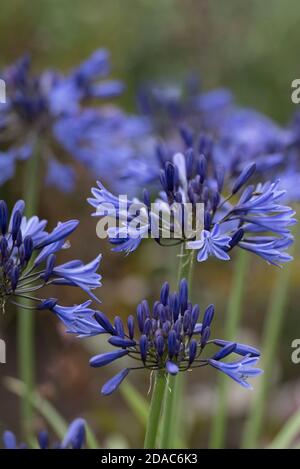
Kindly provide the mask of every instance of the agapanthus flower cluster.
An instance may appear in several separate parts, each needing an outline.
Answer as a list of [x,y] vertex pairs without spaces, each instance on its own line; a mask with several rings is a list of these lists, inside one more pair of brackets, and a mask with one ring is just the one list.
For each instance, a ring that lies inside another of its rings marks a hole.
[[[6,84],[7,103],[0,105],[0,185],[13,177],[17,161],[27,160],[38,150],[47,167],[46,182],[67,193],[74,188],[75,172],[73,166],[57,159],[57,151],[64,155],[64,150],[83,164],[92,172],[96,169],[90,162],[104,159],[110,148],[121,155],[131,148],[126,138],[130,133],[129,127],[141,128],[138,117],[128,116],[117,109],[105,112],[91,107],[120,95],[124,87],[120,81],[107,79],[110,69],[110,58],[106,49],[98,49],[85,61],[66,75],[54,70],[47,70],[39,74],[32,73],[30,58],[26,55],[4,70],[1,75]],[[78,135],[85,133],[85,146],[90,148],[89,159],[85,158],[87,150],[74,152],[75,144],[70,149],[70,141],[77,141]],[[99,154],[100,147],[95,148],[94,135],[95,126],[105,144],[106,151],[104,155]],[[115,145],[117,139],[119,144]],[[94,176],[100,173],[93,173]]]
[[36,215],[29,218],[24,217],[25,204],[21,199],[15,204],[10,217],[6,202],[2,200],[0,204],[0,302],[1,308],[4,312],[8,301],[15,302],[27,298],[34,300],[39,309],[50,309],[62,319],[66,313],[65,308],[75,320],[77,314],[81,311],[93,313],[89,308],[91,301],[70,307],[59,306],[56,299],[45,299],[45,296],[37,297],[38,292],[43,292],[47,285],[66,285],[80,288],[93,299],[99,302],[93,291],[101,285],[101,275],[97,273],[101,259],[100,255],[86,265],[81,260],[72,260],[60,265],[56,261],[56,254],[61,250],[69,247],[68,237],[77,227],[79,222],[75,219],[60,223],[50,232],[46,231],[47,220],[40,220]]
[[[37,436],[37,441],[40,449],[81,449],[84,447],[86,435],[86,430],[85,428],[86,424],[85,420],[81,418],[77,418],[70,424],[67,431],[65,436],[61,442],[57,442],[50,446],[49,435],[47,431],[41,431]],[[26,449],[29,447],[24,443],[18,443],[15,434],[10,431],[5,431],[3,435],[3,443],[5,449]]]
[[[128,200],[125,206],[120,203],[120,199],[112,194],[100,183],[92,191],[93,197],[87,200],[95,209],[94,216],[115,218],[115,225],[108,228],[107,233],[115,251],[133,252],[144,238],[153,237],[160,244],[166,244],[166,237],[171,238],[179,244],[184,242],[188,249],[198,250],[197,261],[205,261],[211,255],[223,260],[230,260],[230,251],[237,247],[253,252],[272,264],[279,265],[292,259],[286,252],[293,239],[289,228],[297,222],[293,217],[295,211],[281,202],[285,195],[285,191],[280,189],[278,181],[248,185],[256,170],[256,163],[249,163],[232,180],[227,178],[225,167],[216,164],[211,152],[209,143],[206,138],[200,140],[198,148],[189,148],[184,152],[175,154],[171,160],[167,158],[160,172],[159,180],[161,187],[158,197],[152,204],[149,190],[144,190],[143,200],[136,199]],[[195,229],[189,230],[187,225],[191,225]]]
[[[123,369],[103,386],[101,391],[103,395],[109,395],[116,390],[131,370],[145,369],[159,371],[172,375],[189,370],[206,366],[210,366],[224,373],[244,387],[252,388],[246,379],[259,375],[262,371],[255,367],[259,359],[260,352],[255,348],[235,342],[231,342],[211,338],[211,327],[214,315],[214,305],[209,305],[202,314],[198,304],[192,304],[189,300],[187,281],[184,279],[180,282],[178,292],[171,293],[169,284],[165,282],[161,288],[160,299],[150,306],[147,300],[143,300],[137,307],[135,316],[129,315],[125,326],[120,317],[116,316],[112,324],[103,312],[95,312],[95,318],[109,337],[108,342],[117,350],[94,356],[90,361],[91,366],[97,368],[107,365],[124,357],[132,361],[132,366]],[[232,361],[223,360],[230,356]],[[237,359],[232,359],[236,355],[241,357]]]

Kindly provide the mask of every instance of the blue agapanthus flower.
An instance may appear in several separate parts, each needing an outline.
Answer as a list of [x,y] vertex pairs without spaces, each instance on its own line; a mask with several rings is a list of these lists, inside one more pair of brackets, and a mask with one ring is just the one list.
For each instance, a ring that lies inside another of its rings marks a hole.
[[[95,313],[95,319],[109,336],[108,341],[116,350],[94,356],[89,362],[92,367],[98,368],[109,364],[124,357],[132,360],[133,364],[123,369],[103,386],[101,391],[103,395],[109,395],[115,391],[131,370],[146,369],[150,371],[157,370],[173,375],[192,369],[207,366],[212,366],[226,374],[244,387],[251,387],[246,378],[258,375],[263,371],[255,367],[260,355],[259,351],[253,347],[234,342],[229,342],[211,338],[211,326],[214,315],[214,305],[208,306],[203,313],[201,323],[199,319],[201,315],[199,305],[193,305],[189,300],[187,281],[184,279],[180,282],[178,292],[171,293],[169,285],[166,281],[161,288],[159,300],[155,302],[151,308],[147,300],[143,300],[137,307],[136,316],[130,315],[127,320],[127,328],[123,323],[122,319],[117,316],[112,324],[105,314],[99,312]],[[223,359],[236,355],[241,357],[237,361],[228,362]]]
[[[49,441],[49,435],[47,431],[42,431],[38,434],[37,438],[38,444],[40,449],[81,449],[84,447],[86,436],[86,424],[85,420],[81,418],[77,418],[70,424],[67,431],[65,436],[61,442],[57,442],[50,446]],[[24,443],[18,443],[15,434],[10,431],[5,431],[3,435],[3,443],[5,449],[26,449],[27,445]]]
[[[121,94],[124,87],[120,81],[106,80],[110,70],[110,59],[107,50],[101,49],[96,51],[83,63],[65,75],[55,70],[47,70],[39,74],[32,73],[30,58],[26,55],[4,70],[0,75],[5,80],[7,93],[7,103],[0,106],[0,132],[2,149],[0,147],[0,185],[14,176],[17,162],[30,158],[34,152],[38,151],[47,166],[46,182],[65,192],[69,192],[74,189],[75,173],[70,163],[60,162],[57,157],[57,148],[62,155],[66,152],[77,159],[91,171],[94,177],[99,175],[99,170],[92,161],[102,161],[114,153],[114,159],[118,160],[124,153],[133,152],[127,139],[130,133],[139,132],[141,127],[145,130],[145,119],[123,114],[117,108],[112,111],[109,106],[107,111],[95,109],[95,104],[110,100]],[[78,135],[85,135],[84,140],[85,149],[79,150]],[[95,146],[96,133],[99,133],[98,146]]]
[[[48,285],[66,285],[80,288],[93,299],[99,302],[93,291],[101,286],[101,275],[97,273],[101,259],[101,254],[87,264],[79,260],[73,260],[63,264],[57,264],[56,255],[61,249],[69,248],[68,237],[77,227],[79,222],[75,219],[60,223],[50,232],[46,231],[47,220],[40,220],[36,215],[29,218],[24,217],[25,204],[21,199],[16,203],[10,216],[8,210],[6,202],[2,200],[0,206],[0,304],[4,312],[8,301],[16,302],[18,299],[27,298],[33,299],[40,304],[41,300],[45,300],[45,296],[37,297],[38,292]],[[58,315],[60,314],[57,306],[53,310]],[[75,305],[72,310],[77,310],[81,306]]]
[[204,154],[189,148],[185,153],[176,153],[170,161],[165,162],[159,178],[161,189],[156,200],[151,197],[149,191],[145,189],[143,200],[135,199],[127,200],[125,205],[115,196],[98,183],[98,188],[92,188],[93,197],[87,200],[96,209],[93,216],[114,218],[115,223],[106,230],[114,251],[124,251],[128,253],[134,251],[144,238],[153,237],[160,245],[185,243],[187,248],[198,250],[197,261],[206,261],[210,255],[228,261],[232,249],[238,247],[253,252],[272,264],[279,265],[292,259],[286,252],[293,239],[289,228],[297,222],[293,217],[295,212],[281,201],[287,193],[279,188],[279,181],[248,185],[256,170],[256,163],[249,163],[232,181],[227,179],[226,170],[221,166],[216,166],[210,152]]

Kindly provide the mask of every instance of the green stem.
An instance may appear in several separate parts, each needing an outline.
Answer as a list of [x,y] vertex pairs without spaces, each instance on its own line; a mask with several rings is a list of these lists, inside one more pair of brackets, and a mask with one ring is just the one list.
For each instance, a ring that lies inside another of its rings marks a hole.
[[[227,309],[224,334],[226,340],[236,340],[241,314],[247,274],[248,268],[248,253],[243,250],[240,250],[234,266],[233,284],[230,293]],[[223,375],[219,377],[219,383],[217,393],[217,406],[213,420],[210,445],[211,448],[223,448],[225,443],[225,432],[227,421],[228,378]]]
[[287,265],[277,273],[277,277],[271,294],[269,306],[264,326],[263,342],[262,349],[262,366],[264,373],[260,379],[260,385],[257,393],[253,401],[253,405],[245,430],[243,441],[243,448],[252,448],[256,446],[261,433],[264,414],[273,373],[273,363],[279,338],[284,316],[285,308],[288,299],[289,283],[292,267],[293,266]]
[[[27,391],[21,401],[21,424],[23,436],[30,435],[32,426],[33,408],[30,396],[34,388],[34,371],[35,367],[34,360],[34,312],[25,308],[18,307],[18,340],[19,374],[21,380],[24,384]],[[35,214],[37,206],[38,200],[39,156],[37,150],[27,162],[25,178],[24,199],[26,204],[25,215],[29,217]],[[23,299],[21,303],[25,306],[32,306],[32,300]]]
[[144,449],[154,449],[156,446],[156,442],[161,413],[162,406],[164,393],[165,389],[165,385],[166,377],[165,372],[161,371],[157,371],[155,374],[155,381],[153,390],[152,395],[150,407],[145,438],[144,445]]
[[[160,447],[164,449],[172,448],[174,447],[174,443],[178,437],[177,431],[182,430],[183,420],[183,412],[184,404],[183,406],[184,384],[184,373],[180,373],[176,376],[169,376],[165,391],[164,412],[163,411],[162,427],[160,443]],[[189,290],[191,290],[193,268],[195,255],[193,250],[187,250],[182,243],[180,257],[180,263],[178,275],[178,284],[184,277],[188,282],[189,286]]]

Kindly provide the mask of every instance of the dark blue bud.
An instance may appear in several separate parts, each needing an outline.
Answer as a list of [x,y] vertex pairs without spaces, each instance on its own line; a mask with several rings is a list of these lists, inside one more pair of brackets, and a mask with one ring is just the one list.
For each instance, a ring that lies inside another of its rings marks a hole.
[[156,155],[161,167],[164,167],[165,163],[165,162],[167,158],[166,152],[163,146],[161,145],[157,145],[156,150]]
[[169,321],[165,321],[162,327],[163,334],[166,338],[167,337],[169,332],[171,328],[171,322]]
[[166,321],[167,317],[166,311],[166,307],[164,307],[161,303],[158,308],[158,311],[160,322],[163,323]]
[[219,167],[216,169],[215,178],[216,176],[217,187],[219,192],[222,192],[223,187],[224,183],[225,172],[223,167]]
[[153,306],[153,313],[152,315],[154,319],[158,319],[159,317],[159,307],[160,303],[159,301],[155,301],[154,305]]
[[165,346],[165,342],[162,336],[160,335],[158,335],[155,340],[155,345],[158,356],[161,357],[163,356]]
[[197,201],[197,197],[195,193],[194,192],[193,186],[190,184],[189,183],[188,189],[188,193],[189,201],[194,205],[195,205]]
[[168,192],[172,192],[174,189],[174,166],[171,162],[167,162],[165,166],[165,179],[166,177],[167,190]]
[[150,316],[150,309],[149,304],[147,300],[143,300],[141,303],[143,309],[144,315],[147,318],[151,317]]
[[19,248],[19,249],[18,253],[19,257],[20,266],[23,267],[25,263],[25,253],[24,246],[22,243]]
[[145,205],[149,208],[150,208],[151,204],[151,200],[149,191],[146,189],[144,189],[143,192],[143,200]]
[[1,200],[0,203],[0,227],[2,235],[5,235],[7,230],[8,224],[8,210],[6,202],[3,200]]
[[234,194],[239,191],[239,190],[251,177],[255,171],[256,169],[256,165],[255,163],[251,163],[245,167],[239,176],[236,180],[233,186],[232,190],[232,194]]
[[19,278],[19,268],[17,266],[13,266],[10,272],[10,276],[12,292],[16,290]]
[[182,319],[180,318],[178,318],[175,323],[173,327],[173,329],[175,332],[177,337],[180,337],[181,332],[182,328]]
[[110,337],[110,338],[108,341],[111,345],[119,347],[134,347],[136,344],[137,343],[133,340],[128,339],[118,336],[112,336],[114,337]]
[[172,311],[174,323],[178,318],[180,310],[180,304],[179,297],[178,293],[174,293],[173,298]]
[[174,190],[177,191],[180,183],[179,171],[177,166],[175,164],[174,169]]
[[127,320],[128,333],[131,340],[133,339],[134,335],[134,317],[131,315],[130,315]]
[[12,238],[13,242],[15,242],[17,238],[18,232],[20,228],[22,219],[22,215],[20,211],[18,210],[17,209],[13,216],[12,224],[12,228],[11,232],[12,234]]
[[141,333],[143,333],[144,329],[144,325],[145,317],[143,307],[141,303],[137,306],[137,316],[138,326]]
[[114,321],[114,325],[115,329],[117,335],[123,338],[124,338],[125,335],[123,323],[122,319],[118,316],[116,316]]
[[202,199],[203,203],[207,204],[206,203],[208,202],[209,198],[209,191],[208,187],[204,186],[206,187],[203,187],[202,194]]
[[50,254],[47,259],[46,264],[45,272],[40,276],[44,279],[45,283],[49,280],[53,272],[54,267],[55,265],[56,257],[54,254]]
[[232,248],[236,246],[242,239],[244,235],[244,230],[241,228],[234,233],[230,242],[229,241],[230,248]]
[[237,344],[232,342],[233,343],[229,343],[222,348],[216,353],[211,358],[215,360],[220,360],[226,357],[235,351],[236,347]]
[[144,333],[148,338],[151,333],[152,331],[152,320],[149,318],[147,318],[144,325]]
[[176,334],[174,330],[171,330],[168,335],[168,354],[171,359],[175,355],[176,351],[176,341],[177,339]]
[[211,225],[211,216],[210,212],[206,210],[204,213],[204,229],[208,231],[210,231]]
[[202,348],[204,348],[206,344],[209,339],[211,331],[209,326],[205,327],[207,328],[202,329],[201,336],[200,344]]
[[197,162],[197,171],[200,177],[200,182],[202,185],[204,181],[205,181],[207,173],[207,161],[204,155],[200,155]]
[[189,344],[189,365],[191,365],[195,359],[196,358],[197,350],[197,341],[194,339],[192,339]]
[[219,205],[220,201],[220,194],[218,192],[214,191],[212,194],[212,200],[211,198],[212,206],[213,211],[217,211],[216,210]]
[[22,245],[23,241],[22,233],[21,230],[19,230],[16,237],[15,244],[18,248],[19,247]]
[[111,394],[117,389],[128,374],[130,370],[128,369],[123,369],[123,370],[116,374],[115,376],[105,383],[101,390],[101,394],[106,396]]
[[186,146],[187,147],[189,148],[193,146],[193,140],[194,140],[192,132],[186,127],[185,126],[181,126],[179,130],[180,130],[181,137],[183,140]]
[[162,287],[161,289],[160,296],[160,301],[165,307],[168,303],[168,301],[169,295],[170,287],[168,282],[165,282]]
[[214,316],[214,305],[209,305],[206,310],[204,314],[203,323],[203,330],[208,326],[210,326]]
[[188,284],[186,279],[182,279],[180,282],[179,287],[179,299],[181,311],[182,315],[183,314],[187,308],[188,300]]
[[174,375],[175,375],[179,372],[179,368],[178,365],[171,361],[167,361],[166,364],[166,370],[169,374]]
[[183,329],[185,334],[189,332],[191,332],[191,314],[189,310],[186,310],[183,317]]
[[105,314],[99,311],[95,313],[94,317],[96,321],[100,324],[106,332],[112,335],[116,335],[116,331],[115,330],[108,319]]
[[189,179],[191,178],[193,173],[194,157],[194,152],[193,148],[189,148],[186,153],[186,170],[187,178]]
[[104,353],[96,356],[92,357],[89,362],[90,366],[95,367],[101,367],[106,365],[130,353],[126,350],[119,350],[117,351]]
[[8,245],[7,241],[5,237],[2,237],[0,241],[0,250],[2,258],[5,259],[8,255]]
[[193,308],[191,314],[191,326],[193,332],[195,326],[198,321],[200,313],[200,309],[198,304],[195,304]]
[[38,310],[52,310],[56,305],[58,300],[55,298],[49,298],[40,302],[37,307]]
[[147,335],[142,335],[139,342],[140,348],[140,352],[141,358],[144,363],[146,362],[148,346],[148,340],[146,336]]
[[33,241],[31,237],[32,236],[26,236],[23,242],[24,246],[25,262],[27,262],[30,260],[33,250]]
[[[236,343],[235,353],[240,354],[238,355],[244,356],[249,355],[253,357],[259,357],[260,355],[260,351],[254,347],[238,343]],[[230,342],[224,340],[216,339],[212,342],[216,345],[221,346],[219,347],[224,347],[230,343]]]

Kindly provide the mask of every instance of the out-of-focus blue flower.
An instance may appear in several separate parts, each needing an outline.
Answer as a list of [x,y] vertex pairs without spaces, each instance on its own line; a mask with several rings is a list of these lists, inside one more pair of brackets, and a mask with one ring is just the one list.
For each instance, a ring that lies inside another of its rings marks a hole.
[[[61,443],[55,443],[51,448],[49,445],[49,437],[48,432],[44,431],[40,432],[37,437],[38,443],[40,449],[81,449],[84,447],[86,436],[86,430],[85,428],[86,424],[85,420],[81,418],[77,418],[70,424],[63,440]],[[3,443],[5,449],[26,449],[27,445],[23,443],[17,443],[16,437],[13,433],[9,431],[5,431],[3,435]]]
[[[25,204],[21,199],[16,203],[10,217],[7,206],[3,199],[0,203],[0,271],[1,275],[0,292],[1,309],[5,310],[5,306],[8,300],[14,301],[18,298],[31,298],[31,294],[50,284],[68,285],[79,287],[97,301],[97,298],[92,291],[101,286],[101,276],[97,272],[101,260],[101,256],[96,257],[92,262],[85,264],[78,260],[73,261],[60,265],[56,264],[56,253],[60,250],[68,247],[67,237],[77,228],[79,222],[75,220],[59,223],[50,233],[45,230],[47,221],[34,216],[27,219],[24,215]],[[39,302],[42,300],[34,295],[33,299]]]
[[0,154],[0,166],[1,170],[0,185],[13,176],[17,162],[23,159],[24,148],[30,157],[36,150],[46,162],[47,171],[46,182],[64,192],[70,192],[74,187],[74,170],[67,164],[59,162],[55,157],[57,151],[67,153],[81,162],[95,177],[102,176],[104,171],[111,176],[112,168],[108,166],[114,161],[115,167],[136,152],[136,137],[149,131],[149,125],[144,117],[130,116],[106,104],[100,108],[94,107],[99,103],[110,100],[121,94],[124,87],[120,81],[106,80],[110,70],[110,58],[107,50],[101,49],[96,51],[84,62],[69,73],[64,75],[55,70],[47,70],[37,75],[32,72],[29,56],[24,56],[2,72],[1,77],[6,81],[7,95],[7,103],[0,106],[0,135],[3,148]]
[[133,163],[136,154],[143,154],[144,158],[154,150],[154,140],[151,136],[149,120],[125,113],[115,107],[107,107],[101,110],[91,109],[85,111],[79,116],[68,116],[58,121],[53,129],[56,138],[67,151],[87,168],[91,173],[102,177],[114,187],[120,189],[123,185],[127,189],[135,185],[135,180],[131,178],[125,178],[125,168]]
[[[140,362],[135,366],[128,366],[103,385],[101,393],[108,396],[116,390],[131,370],[144,368],[150,370],[162,370],[172,375],[194,368],[210,365],[218,368],[236,381],[246,387],[246,378],[260,374],[262,370],[250,367],[256,364],[260,354],[257,349],[238,343],[210,339],[214,310],[213,304],[207,307],[200,322],[200,309],[197,304],[193,305],[189,300],[188,287],[186,280],[181,280],[177,293],[171,293],[169,284],[165,282],[161,288],[160,299],[154,303],[151,309],[146,299],[137,306],[136,316],[129,315],[126,329],[120,317],[115,317],[113,325],[103,313],[95,313],[96,320],[109,336],[108,342],[117,350],[94,356],[89,362],[92,367],[99,368],[126,357]],[[230,367],[222,360],[232,354],[242,355],[243,359]],[[210,352],[207,359],[204,355],[212,345],[217,345],[220,350]]]

